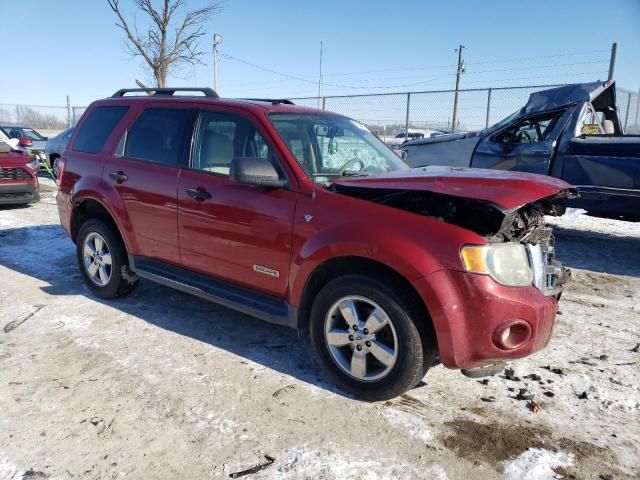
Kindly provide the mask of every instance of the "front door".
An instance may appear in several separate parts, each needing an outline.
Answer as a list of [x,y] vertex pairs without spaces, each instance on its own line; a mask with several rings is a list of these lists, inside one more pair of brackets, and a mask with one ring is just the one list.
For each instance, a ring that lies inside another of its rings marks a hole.
[[144,109],[132,126],[124,135],[115,153],[104,166],[103,179],[112,185],[119,195],[126,212],[122,217],[128,218],[128,225],[122,225],[127,229],[132,240],[130,253],[148,257],[178,265],[180,263],[177,228],[177,194],[178,168],[185,156],[193,110],[152,106]]
[[472,158],[471,167],[497,169],[535,173],[548,175],[556,148],[556,142],[561,132],[565,122],[565,116],[560,112],[552,112],[523,119],[516,124],[490,136],[484,138],[478,143]]
[[184,268],[284,298],[287,290],[292,238],[292,229],[297,193],[287,188],[276,189],[237,183],[229,179],[229,169],[233,157],[261,157],[270,159],[285,178],[272,146],[255,121],[240,112],[203,110],[197,119],[190,168],[181,170],[178,182],[178,223],[181,258]]

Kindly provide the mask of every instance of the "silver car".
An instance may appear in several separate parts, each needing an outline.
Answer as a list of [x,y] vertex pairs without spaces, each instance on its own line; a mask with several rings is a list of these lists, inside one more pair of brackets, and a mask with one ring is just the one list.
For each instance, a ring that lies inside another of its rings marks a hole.
[[45,156],[54,172],[57,174],[58,161],[66,147],[73,132],[73,127],[64,130],[54,137],[48,138],[45,149]]

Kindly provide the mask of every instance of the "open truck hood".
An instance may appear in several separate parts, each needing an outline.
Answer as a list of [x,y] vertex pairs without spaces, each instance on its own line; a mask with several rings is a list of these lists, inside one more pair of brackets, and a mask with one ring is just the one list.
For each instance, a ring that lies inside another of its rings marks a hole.
[[385,174],[371,177],[346,178],[332,181],[338,191],[343,188],[372,189],[388,191],[426,191],[438,194],[488,202],[503,211],[514,210],[542,199],[560,196],[574,196],[577,191],[561,179],[534,174],[496,170],[454,167],[429,166]]

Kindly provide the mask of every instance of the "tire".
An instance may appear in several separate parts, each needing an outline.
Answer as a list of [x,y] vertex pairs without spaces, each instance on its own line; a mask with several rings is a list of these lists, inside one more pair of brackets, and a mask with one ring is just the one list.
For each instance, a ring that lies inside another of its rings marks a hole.
[[[435,337],[423,314],[410,299],[376,279],[361,275],[347,275],[330,281],[319,292],[312,306],[310,318],[310,339],[320,365],[331,380],[343,390],[368,401],[379,401],[396,397],[417,385],[432,364],[435,351]],[[353,326],[357,321],[359,328],[355,331]],[[353,313],[354,309],[358,318],[354,320]],[[373,330],[365,329],[366,324]],[[375,316],[370,314],[377,309]]]
[[[103,222],[97,219],[91,219],[83,223],[78,234],[76,245],[77,261],[83,277],[87,285],[96,296],[105,299],[111,299],[127,294],[133,290],[137,284],[137,278],[130,272],[126,250],[117,232]],[[85,247],[87,247],[88,255],[85,255]],[[92,248],[94,256],[92,258],[90,254]]]
[[57,156],[54,156],[50,157],[50,162],[49,160],[50,167],[53,172],[55,177],[57,177],[57,168],[59,160],[60,157],[56,155]]

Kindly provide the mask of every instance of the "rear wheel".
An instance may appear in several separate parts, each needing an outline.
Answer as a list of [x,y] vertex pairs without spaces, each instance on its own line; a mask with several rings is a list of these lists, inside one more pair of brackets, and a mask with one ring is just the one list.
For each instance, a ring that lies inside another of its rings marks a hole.
[[312,306],[310,335],[313,346],[321,365],[329,377],[342,389],[364,399],[373,401],[389,399],[401,394],[418,384],[432,363],[435,347],[433,335],[428,333],[432,329],[425,328],[421,314],[410,301],[378,280],[360,275],[349,275],[330,281],[319,293]]
[[97,219],[90,219],[83,224],[79,231],[76,243],[77,258],[80,269],[85,281],[94,294],[100,298],[109,299],[127,294],[135,288],[137,281],[129,271],[128,261],[126,251],[119,236],[108,225]]

